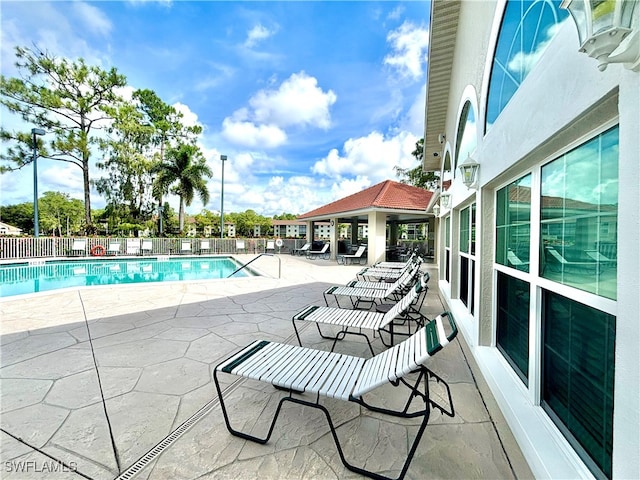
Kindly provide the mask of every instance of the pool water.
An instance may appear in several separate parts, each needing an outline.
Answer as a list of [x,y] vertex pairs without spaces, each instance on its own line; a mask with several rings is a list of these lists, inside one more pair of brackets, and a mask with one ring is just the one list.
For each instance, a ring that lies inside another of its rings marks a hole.
[[[226,278],[242,265],[230,257],[202,258],[174,258],[150,257],[133,259],[75,260],[51,261],[38,260],[27,263],[0,265],[0,297],[4,297],[55,290],[64,288],[86,286],[143,283]],[[252,275],[246,270],[241,270],[234,275],[236,277]]]

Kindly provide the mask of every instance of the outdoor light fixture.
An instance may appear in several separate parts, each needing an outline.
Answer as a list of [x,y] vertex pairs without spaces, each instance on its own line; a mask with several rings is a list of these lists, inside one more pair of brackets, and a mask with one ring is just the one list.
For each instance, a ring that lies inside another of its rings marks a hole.
[[38,155],[37,142],[37,136],[42,136],[46,133],[43,129],[37,128],[32,128],[31,132],[33,140],[33,170],[34,192],[34,237],[39,237],[39,225],[38,202],[38,185],[37,162]]
[[224,164],[227,159],[227,155],[221,155],[220,157],[222,165],[221,189],[221,225],[220,238],[222,239],[224,236]]
[[440,195],[440,199],[441,207],[446,209],[450,208],[451,202],[451,194],[447,191],[443,191]]
[[560,7],[569,11],[577,27],[581,46],[579,51],[587,54],[599,62],[598,67],[603,72],[609,63],[625,63],[627,68],[636,71],[640,71],[640,50],[639,15],[638,0],[563,0]]
[[432,209],[435,216],[438,217],[440,212],[440,208],[439,204],[435,204]]
[[468,155],[467,159],[462,163],[458,167],[462,175],[462,180],[465,185],[469,188],[475,185],[480,165],[480,164]]

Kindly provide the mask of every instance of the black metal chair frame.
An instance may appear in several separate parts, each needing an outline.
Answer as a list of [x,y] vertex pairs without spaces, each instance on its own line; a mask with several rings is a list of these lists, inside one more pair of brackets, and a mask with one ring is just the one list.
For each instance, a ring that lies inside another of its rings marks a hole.
[[[395,388],[404,384],[411,392],[402,410],[393,410],[369,404],[364,399],[351,396],[349,400],[371,411],[401,418],[423,418],[399,475],[395,480],[403,479],[409,467],[428,422],[432,407],[450,417],[454,417],[455,413],[449,386],[443,379],[426,367],[422,366],[412,373],[419,373],[416,382],[412,385],[403,378],[390,382]],[[226,426],[230,433],[241,438],[261,444],[265,444],[269,441],[284,403],[289,402],[317,409],[324,413],[337,450],[343,465],[349,470],[377,480],[391,480],[391,478],[354,465],[346,459],[334,424],[327,408],[320,403],[320,394],[315,394],[316,400],[312,401],[292,396],[301,393],[288,389],[288,395],[280,399],[266,437],[255,436],[235,429],[231,426],[228,413],[218,379],[218,368],[212,372]],[[429,398],[429,382],[431,378],[444,385],[447,393],[449,408],[446,408],[433,400]],[[409,412],[412,403],[417,397],[424,401],[424,409]],[[424,380],[424,392],[420,391],[419,386]]]

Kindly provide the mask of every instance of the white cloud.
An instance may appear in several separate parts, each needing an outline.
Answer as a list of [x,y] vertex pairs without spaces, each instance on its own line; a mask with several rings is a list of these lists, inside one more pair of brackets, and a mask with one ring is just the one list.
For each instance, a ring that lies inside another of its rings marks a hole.
[[230,142],[248,147],[253,147],[274,148],[284,144],[287,139],[286,133],[278,127],[274,125],[257,125],[248,121],[235,121],[229,117],[223,120],[223,128],[222,135]]
[[316,174],[338,179],[345,177],[367,177],[374,184],[384,180],[397,178],[393,169],[394,165],[403,168],[412,168],[418,164],[415,158],[411,155],[418,137],[406,131],[402,131],[395,135],[387,138],[379,132],[373,132],[366,136],[348,140],[344,143],[342,156],[336,149],[332,149],[327,156],[313,165],[312,172]]
[[391,44],[392,52],[384,58],[384,63],[396,68],[403,77],[408,77],[414,80],[422,80],[424,76],[423,69],[427,59],[427,51],[429,39],[429,33],[427,28],[417,26],[410,22],[405,22],[397,29],[390,32],[387,36],[387,41]]
[[357,176],[356,178],[350,179],[343,179],[333,184],[331,190],[332,194],[338,199],[354,194],[367,188],[375,184],[366,176]]
[[401,5],[393,9],[387,16],[388,19],[393,20],[398,20],[404,13],[406,9],[405,7]]
[[317,79],[301,72],[292,75],[277,88],[264,89],[255,94],[249,101],[250,108],[244,107],[237,110],[230,116],[223,120],[222,133],[225,139],[238,145],[249,147],[275,148],[286,143],[288,138],[284,127],[301,126],[306,125],[326,129],[331,125],[330,107],[335,103],[337,97],[333,91],[324,92],[317,84]]
[[509,60],[507,66],[508,70],[517,74],[523,73],[525,77],[537,63],[551,41],[560,27],[564,22],[551,25],[544,34],[544,39],[537,44],[535,50],[529,52],[517,51]]
[[317,79],[308,75],[304,72],[292,74],[289,78],[282,83],[278,89],[263,89],[251,98],[249,102],[254,112],[254,118],[259,122],[272,123],[281,127],[304,124],[328,130],[331,124],[330,108],[337,100],[336,94],[331,90],[324,92],[318,85]]
[[85,2],[76,2],[74,5],[74,14],[78,17],[80,22],[85,26],[87,31],[104,36],[108,35],[111,31],[112,27],[112,23],[104,13],[98,8]]
[[276,30],[270,30],[262,25],[257,23],[247,34],[247,38],[245,41],[244,46],[247,48],[252,48],[260,42],[266,39],[275,34]]
[[190,126],[196,126],[200,125],[198,119],[198,115],[194,112],[186,105],[179,102],[177,102],[172,105],[178,112],[182,113],[183,117],[181,123],[185,126],[189,127]]

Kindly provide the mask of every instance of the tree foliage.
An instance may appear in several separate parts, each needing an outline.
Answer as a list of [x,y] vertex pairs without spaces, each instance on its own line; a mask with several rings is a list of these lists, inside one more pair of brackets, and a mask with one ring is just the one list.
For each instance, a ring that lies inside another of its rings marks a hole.
[[[90,192],[90,162],[93,145],[97,142],[91,132],[105,127],[110,119],[105,109],[119,101],[117,89],[126,85],[126,78],[113,68],[106,71],[96,66],[90,66],[81,58],[73,61],[61,58],[36,48],[16,47],[16,66],[22,78],[9,78],[0,75],[0,101],[9,111],[18,115],[26,122],[43,129],[54,136],[45,147],[41,142],[38,146],[40,156],[71,163],[82,170],[84,190],[84,212],[87,231],[92,231]],[[13,166],[2,165],[4,171],[20,168],[31,161],[32,138],[29,133],[14,132],[2,129],[0,133],[2,140],[12,142],[11,146],[0,156],[0,160]]]
[[184,229],[184,206],[190,206],[197,194],[203,203],[207,204],[209,200],[209,192],[207,186],[206,179],[211,178],[213,174],[200,149],[194,145],[182,144],[175,148],[170,148],[166,154],[166,158],[154,169],[157,173],[156,184],[163,193],[171,192],[179,197],[179,228],[182,233]]
[[230,213],[227,218],[227,220],[235,224],[236,235],[246,237],[250,237],[254,235],[254,226],[260,226],[261,232],[268,232],[272,224],[271,219],[257,214],[253,209],[249,209],[244,212],[234,213]]
[[422,168],[424,141],[423,137],[416,143],[416,147],[412,154],[420,164],[412,169],[405,169],[395,166],[394,170],[399,178],[399,182],[428,190],[432,190],[437,187],[437,183],[438,179],[434,172],[425,172]]
[[83,204],[80,200],[70,198],[69,194],[58,192],[53,192],[49,191],[44,193],[38,202],[39,210],[39,220],[40,226],[43,232],[49,232],[55,236],[71,235],[80,231],[82,226],[83,216]]
[[104,159],[95,165],[108,174],[95,181],[96,190],[105,197],[108,211],[111,217],[134,224],[142,223],[152,215],[154,207],[152,200],[152,172],[157,161],[153,157],[152,137],[154,132],[153,127],[142,123],[142,113],[132,105],[124,103],[108,110],[114,119],[108,130],[109,137],[101,142],[101,148],[105,155]]

